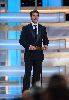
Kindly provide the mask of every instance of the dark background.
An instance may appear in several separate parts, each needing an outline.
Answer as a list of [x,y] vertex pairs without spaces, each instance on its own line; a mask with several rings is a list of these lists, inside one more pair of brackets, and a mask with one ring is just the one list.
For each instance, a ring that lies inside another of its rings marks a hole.
[[[21,7],[30,6],[35,6],[35,0],[21,0]],[[42,0],[37,0],[37,6],[42,6]]]

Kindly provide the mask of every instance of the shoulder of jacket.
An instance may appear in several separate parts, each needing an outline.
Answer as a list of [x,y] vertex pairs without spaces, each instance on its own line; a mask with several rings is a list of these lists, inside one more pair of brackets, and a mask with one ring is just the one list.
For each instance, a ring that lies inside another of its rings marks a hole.
[[28,28],[28,27],[30,24],[23,26],[22,29],[24,28],[24,29]]
[[46,27],[40,24],[39,25],[40,27],[45,28],[46,28]]
[[31,25],[29,24],[28,24],[24,27],[29,27]]

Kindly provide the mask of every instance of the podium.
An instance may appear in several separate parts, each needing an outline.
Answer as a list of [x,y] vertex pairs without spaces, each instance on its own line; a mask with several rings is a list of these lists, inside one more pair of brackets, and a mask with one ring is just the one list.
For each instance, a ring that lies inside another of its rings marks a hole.
[[44,50],[44,47],[36,47],[36,50]]

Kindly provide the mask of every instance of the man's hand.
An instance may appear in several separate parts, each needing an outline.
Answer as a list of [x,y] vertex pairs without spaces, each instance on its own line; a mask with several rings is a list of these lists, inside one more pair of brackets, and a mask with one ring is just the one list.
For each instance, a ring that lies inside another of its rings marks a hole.
[[29,50],[36,50],[36,47],[32,45],[30,45],[29,48]]
[[48,48],[48,46],[46,45],[44,45],[44,50],[47,50]]

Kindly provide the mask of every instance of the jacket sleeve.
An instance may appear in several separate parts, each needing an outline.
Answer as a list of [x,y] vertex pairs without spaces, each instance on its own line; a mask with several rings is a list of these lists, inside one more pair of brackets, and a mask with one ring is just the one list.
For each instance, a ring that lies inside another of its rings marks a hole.
[[43,27],[43,45],[48,45],[49,43],[48,37],[47,36],[46,27]]
[[19,41],[20,45],[21,45],[26,49],[30,48],[29,47],[29,44],[27,38],[27,30],[25,26],[22,28],[22,29]]

